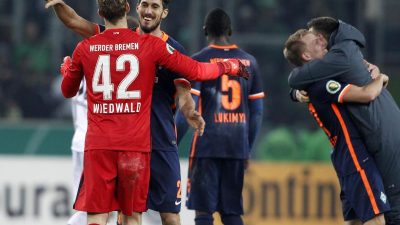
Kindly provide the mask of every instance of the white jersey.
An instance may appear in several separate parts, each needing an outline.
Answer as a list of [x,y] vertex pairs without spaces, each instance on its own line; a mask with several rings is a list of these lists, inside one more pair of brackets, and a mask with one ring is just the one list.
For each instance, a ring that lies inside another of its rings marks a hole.
[[86,131],[87,131],[87,110],[86,87],[85,82],[86,81],[82,80],[80,88],[76,96],[73,97],[71,102],[72,106],[72,113],[74,128],[75,131],[73,136],[71,148],[74,151],[82,152],[84,151]]

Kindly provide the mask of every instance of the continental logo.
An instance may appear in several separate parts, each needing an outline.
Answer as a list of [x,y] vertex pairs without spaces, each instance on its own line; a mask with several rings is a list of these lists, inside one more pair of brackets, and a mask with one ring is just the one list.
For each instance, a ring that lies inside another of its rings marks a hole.
[[243,194],[243,204],[245,212],[244,218],[245,224],[258,225],[276,224],[283,225],[334,225],[343,223],[340,199],[340,189],[335,172],[331,164],[321,164],[279,163],[263,163],[251,162],[250,167],[246,173]]
[[328,81],[326,85],[326,90],[329,92],[327,93],[336,94],[341,88],[340,82],[339,84],[337,81],[331,80],[329,81]]

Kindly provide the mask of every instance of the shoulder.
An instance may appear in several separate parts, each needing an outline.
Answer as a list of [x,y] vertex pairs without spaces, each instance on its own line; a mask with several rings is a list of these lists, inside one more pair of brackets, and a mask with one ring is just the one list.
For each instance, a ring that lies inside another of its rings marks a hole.
[[147,44],[154,47],[157,46],[165,45],[164,41],[163,41],[159,38],[149,34],[145,34],[139,35],[134,32],[137,36],[138,35],[139,41],[143,44]]
[[329,51],[328,54],[332,54],[339,55],[345,57],[350,57],[350,56],[354,51],[358,51],[359,49],[358,45],[353,41],[349,40],[348,41],[344,41],[334,45]]
[[187,54],[186,50],[180,43],[170,36],[169,36],[167,41],[167,45],[168,44],[174,48],[181,53],[186,54]]
[[241,55],[241,58],[247,59],[252,62],[250,63],[254,65],[254,66],[258,66],[257,59],[251,54],[239,48],[236,50],[238,50],[240,55]]
[[89,47],[91,42],[92,36],[91,38],[87,38],[83,40],[78,43],[75,49],[75,51],[85,51],[83,50],[88,49],[88,45]]
[[210,53],[212,50],[211,48],[207,47],[204,48],[198,52],[196,52],[196,53],[192,55],[192,58],[198,61],[202,61],[205,58],[209,58]]

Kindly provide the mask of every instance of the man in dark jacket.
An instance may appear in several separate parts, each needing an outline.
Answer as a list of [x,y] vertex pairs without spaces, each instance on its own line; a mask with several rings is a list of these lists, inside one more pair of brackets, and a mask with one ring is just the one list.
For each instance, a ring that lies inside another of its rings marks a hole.
[[[400,134],[400,111],[396,103],[390,93],[385,88],[376,99],[368,104],[347,104],[346,106],[352,118],[364,139],[369,152],[374,156],[378,167],[382,175],[387,196],[393,210],[385,215],[388,225],[400,224],[400,178],[399,174],[400,170]],[[313,82],[321,80],[334,78],[338,81],[363,86],[371,82],[372,78],[368,70],[360,49],[365,47],[365,39],[361,32],[352,26],[341,21],[327,17],[322,17],[311,20],[307,26],[318,35],[320,36],[321,41],[325,41],[329,50],[325,56],[321,59],[314,60],[301,67],[295,68],[291,73],[289,77],[289,84],[292,88],[300,90],[305,89]]]

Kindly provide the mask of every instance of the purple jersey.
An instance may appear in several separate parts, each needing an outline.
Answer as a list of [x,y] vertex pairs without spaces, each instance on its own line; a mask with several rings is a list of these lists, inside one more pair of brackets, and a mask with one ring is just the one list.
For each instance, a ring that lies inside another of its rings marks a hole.
[[205,48],[193,56],[194,59],[201,62],[214,62],[232,58],[238,58],[246,65],[251,75],[248,80],[241,78],[224,75],[215,80],[193,83],[192,94],[199,96],[198,107],[206,123],[206,127],[203,136],[194,136],[192,143],[191,157],[205,157],[228,158],[245,159],[249,157],[249,108],[249,101],[265,97],[262,89],[258,64],[255,58],[251,55],[240,49],[236,45],[228,46],[220,46],[212,45]]
[[[186,83],[190,85],[188,81],[177,74],[161,67],[157,71],[153,93],[151,115],[151,124],[152,146],[152,150],[173,151],[177,151],[177,144],[175,124],[174,118],[175,112],[175,98],[176,92],[175,83],[180,82]],[[181,53],[186,54],[185,49],[175,40],[164,33],[162,40],[166,41],[171,46]]]
[[[351,86],[350,84],[345,84],[332,80],[321,80],[310,85],[307,89],[310,99],[309,110],[319,125],[326,133],[334,149],[331,154],[332,163],[339,178],[342,192],[341,197],[344,213],[344,218],[348,220],[357,218],[364,222],[376,215],[389,210],[382,180],[379,172],[375,164],[374,158],[370,155],[366,148],[364,141],[349,114],[346,107],[342,104],[344,96]],[[355,211],[355,215],[349,215],[351,211]]]
[[342,99],[348,89],[351,85],[341,83],[334,80],[322,80],[311,85],[307,90],[310,96],[309,110],[319,125],[327,135],[334,149],[332,153],[332,161],[339,176],[343,176],[360,170],[367,161],[372,160],[372,158],[366,149],[366,147],[358,130],[344,105],[340,104],[343,100]]

